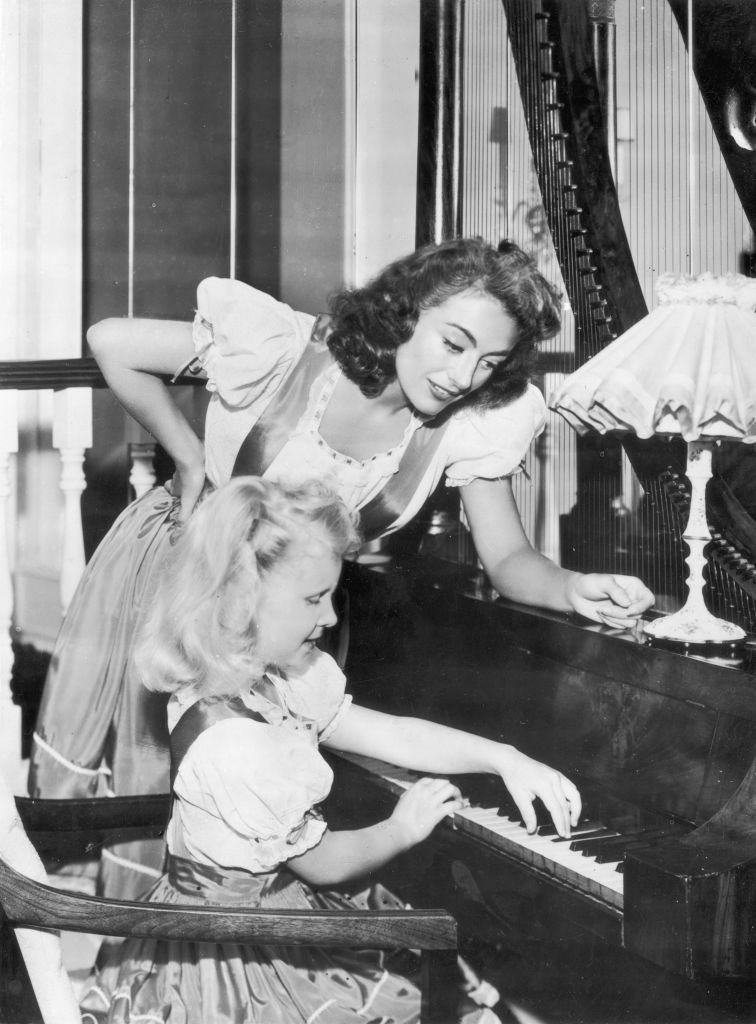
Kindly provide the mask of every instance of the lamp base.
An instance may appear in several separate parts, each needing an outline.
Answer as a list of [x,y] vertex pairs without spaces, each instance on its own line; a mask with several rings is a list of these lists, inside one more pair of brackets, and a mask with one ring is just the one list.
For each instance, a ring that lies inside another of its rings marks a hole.
[[688,596],[684,605],[679,611],[645,625],[644,630],[651,638],[688,646],[712,644],[717,645],[737,644],[746,637],[745,631],[736,624],[712,615],[708,610],[703,599],[705,548],[711,537],[706,518],[705,492],[707,483],[711,476],[712,453],[715,441],[699,439],[687,443],[687,474],[691,484],[690,514],[683,536],[689,550],[686,560],[689,570],[687,582]]
[[686,607],[672,614],[656,619],[644,625],[644,632],[654,639],[677,643],[688,646],[693,645],[718,644],[735,644],[741,642],[748,634],[736,624],[711,615],[704,607]]

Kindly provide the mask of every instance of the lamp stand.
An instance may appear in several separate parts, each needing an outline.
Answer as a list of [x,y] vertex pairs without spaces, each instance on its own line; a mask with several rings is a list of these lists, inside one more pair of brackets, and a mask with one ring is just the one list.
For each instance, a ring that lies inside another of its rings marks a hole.
[[689,570],[687,582],[688,596],[684,605],[679,611],[646,624],[643,630],[652,638],[689,645],[714,644],[734,644],[745,638],[746,633],[736,624],[712,615],[705,606],[703,598],[703,570],[706,563],[704,548],[711,538],[706,516],[705,492],[707,483],[711,476],[712,453],[715,442],[696,440],[687,443],[687,475],[691,483],[691,500],[689,517],[683,536],[689,550],[686,560]]

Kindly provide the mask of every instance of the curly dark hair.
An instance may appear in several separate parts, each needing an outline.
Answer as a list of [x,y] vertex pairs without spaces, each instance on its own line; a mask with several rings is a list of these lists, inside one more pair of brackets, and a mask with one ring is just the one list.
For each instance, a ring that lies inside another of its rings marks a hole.
[[426,246],[390,264],[363,287],[340,290],[329,301],[332,331],[328,338],[328,346],[346,377],[358,385],[365,397],[377,397],[396,376],[395,361],[397,348],[411,338],[421,312],[439,305],[457,294],[472,289],[494,298],[515,322],[519,332],[518,340],[506,359],[501,362],[486,383],[463,400],[465,404],[486,407],[502,405],[523,394],[532,375],[537,343],[556,335],[561,325],[561,296],[538,271],[533,260],[511,241],[505,240],[496,247],[479,238],[459,238]]

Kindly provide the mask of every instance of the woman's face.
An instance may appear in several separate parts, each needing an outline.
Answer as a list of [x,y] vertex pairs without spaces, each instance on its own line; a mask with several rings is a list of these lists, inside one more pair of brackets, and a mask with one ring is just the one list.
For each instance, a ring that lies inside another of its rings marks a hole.
[[396,355],[397,380],[406,401],[422,416],[433,417],[487,383],[497,365],[504,361],[517,342],[517,328],[514,321],[492,297],[479,291],[467,290],[449,298],[439,305],[421,312],[414,332],[408,341],[397,348]]
[[333,607],[332,598],[341,570],[341,561],[333,552],[320,531],[313,530],[307,538],[293,544],[286,556],[267,573],[264,579],[256,614],[257,634],[256,655],[267,665],[303,670],[315,652],[316,644],[326,628],[333,626],[337,620]]

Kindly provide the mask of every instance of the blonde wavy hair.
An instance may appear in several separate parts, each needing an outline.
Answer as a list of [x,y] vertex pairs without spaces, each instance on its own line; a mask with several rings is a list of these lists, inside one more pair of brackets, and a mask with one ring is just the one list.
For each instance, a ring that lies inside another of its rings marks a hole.
[[256,477],[237,477],[202,500],[165,562],[147,613],[139,628],[132,657],[135,668],[146,688],[170,693],[186,685],[198,685],[206,696],[228,697],[246,691],[267,667],[256,660],[256,609],[265,575],[286,557],[293,543],[308,539],[314,530],[339,559],[357,550],[360,540],[357,520],[335,493],[317,481],[289,487]]

